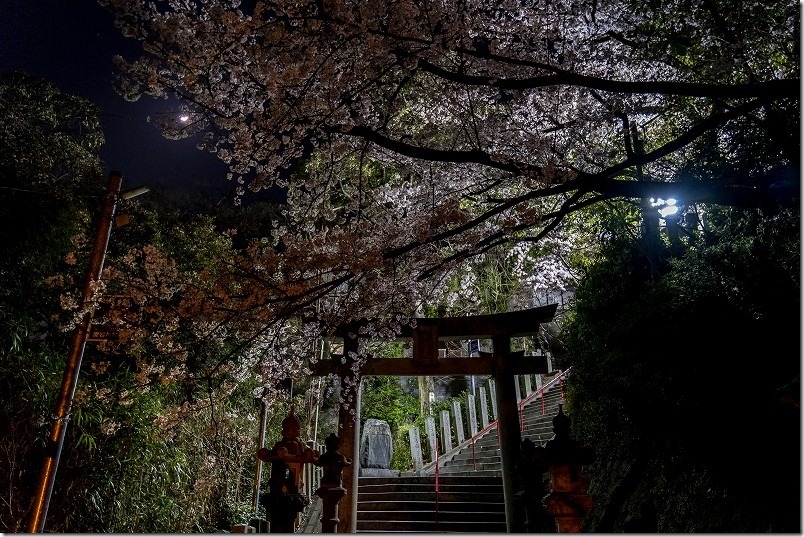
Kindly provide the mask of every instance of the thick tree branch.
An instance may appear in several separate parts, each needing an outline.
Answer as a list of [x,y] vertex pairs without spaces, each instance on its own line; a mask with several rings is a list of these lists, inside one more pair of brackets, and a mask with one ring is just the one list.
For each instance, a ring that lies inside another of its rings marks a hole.
[[607,79],[573,73],[551,65],[514,59],[492,54],[481,54],[476,51],[463,50],[461,51],[483,58],[521,66],[526,66],[549,71],[550,75],[513,79],[467,74],[450,71],[423,59],[419,61],[418,66],[421,70],[450,81],[466,85],[496,87],[500,89],[523,90],[562,85],[573,86],[624,94],[652,94],[718,98],[779,97],[800,97],[800,78],[773,80],[762,82],[739,84],[716,84],[670,81],[641,81],[637,82]]
[[[661,198],[668,199],[673,198],[683,205],[705,203],[745,208],[766,208],[780,206],[797,206],[800,199],[800,187],[790,171],[789,177],[770,177],[761,183],[772,185],[766,188],[760,188],[734,183],[738,179],[728,180],[715,184],[711,182],[673,182],[603,179],[595,181],[593,189],[586,185],[580,188],[582,181],[574,181],[548,188],[536,190],[495,206],[471,221],[423,240],[411,242],[404,246],[390,250],[383,255],[386,260],[398,257],[425,245],[440,242],[463,233],[502,212],[529,200],[551,196],[563,192],[574,192],[556,213],[545,215],[537,222],[523,223],[510,231],[514,232],[523,230],[551,218],[550,223],[535,237],[527,240],[538,241],[556,227],[569,214],[602,201],[618,198],[633,199]],[[465,259],[507,240],[501,232],[486,238],[476,245],[481,248],[478,252],[460,251],[443,260],[438,266],[460,259]],[[437,267],[432,267],[419,275],[418,280],[424,279],[437,271]],[[578,201],[586,192],[596,192],[595,196]]]
[[523,163],[498,160],[488,153],[479,149],[465,150],[447,150],[418,146],[390,138],[367,126],[358,126],[344,127],[337,126],[324,128],[326,132],[362,138],[384,148],[405,156],[428,161],[463,163],[473,163],[516,174],[524,174],[537,177],[542,175],[541,168]]
[[[543,175],[542,168],[521,162],[502,161],[479,149],[465,150],[448,150],[419,146],[398,140],[392,139],[370,127],[361,125],[348,127],[340,126],[325,127],[325,132],[330,133],[358,137],[399,154],[413,158],[430,161],[479,164],[510,173],[537,178]],[[675,139],[650,152],[642,154],[633,154],[621,162],[597,173],[580,175],[587,181],[592,182],[602,178],[612,177],[631,167],[647,164],[676,151],[693,141],[704,133],[730,120],[744,115],[762,106],[761,100],[754,100],[732,108],[726,112],[713,114],[691,127]]]
[[679,136],[655,150],[645,153],[636,153],[631,157],[598,173],[590,175],[587,179],[594,180],[598,178],[611,177],[630,167],[642,165],[653,162],[678,150],[690,143],[706,132],[730,120],[744,115],[762,106],[762,101],[754,100],[732,108],[726,112],[713,114],[692,126]]
[[684,204],[705,203],[745,208],[759,208],[775,206],[796,206],[800,198],[800,186],[797,181],[774,181],[775,177],[769,176],[760,183],[769,186],[758,187],[745,184],[745,178],[722,179],[718,184],[712,181],[667,182],[645,181],[632,181],[608,179],[599,180],[588,190],[604,194],[609,198],[674,198]]

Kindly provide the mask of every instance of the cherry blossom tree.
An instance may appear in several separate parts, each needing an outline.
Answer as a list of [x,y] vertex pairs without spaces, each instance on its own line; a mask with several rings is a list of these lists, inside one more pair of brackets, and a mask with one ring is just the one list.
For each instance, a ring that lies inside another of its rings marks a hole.
[[[158,122],[168,137],[197,136],[200,148],[214,153],[231,166],[230,180],[238,183],[240,196],[277,184],[287,191],[287,201],[268,236],[204,269],[202,282],[187,287],[178,311],[201,319],[208,333],[233,333],[256,349],[279,341],[304,340],[305,328],[293,316],[312,313],[328,327],[358,316],[408,316],[422,303],[447,293],[461,265],[498,247],[526,255],[558,253],[575,215],[599,214],[624,201],[658,220],[650,199],[677,199],[683,213],[701,203],[769,208],[797,203],[799,71],[797,4],[728,1],[486,3],[449,1],[285,2],[100,0],[114,12],[122,33],[142,41],[143,54],[138,60],[115,59],[120,69],[117,87],[126,98],[178,96],[183,107]],[[563,286],[571,277],[562,256],[542,259],[533,284]]]

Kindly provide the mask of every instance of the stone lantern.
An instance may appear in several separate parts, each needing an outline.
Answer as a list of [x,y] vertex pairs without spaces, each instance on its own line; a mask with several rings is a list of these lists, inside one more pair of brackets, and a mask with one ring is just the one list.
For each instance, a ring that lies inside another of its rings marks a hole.
[[333,432],[325,440],[326,451],[314,464],[324,469],[323,475],[320,481],[320,486],[315,492],[322,500],[322,515],[321,519],[322,533],[337,533],[337,528],[340,521],[338,514],[338,503],[346,493],[346,489],[342,487],[342,470],[352,463],[351,459],[345,457],[338,450],[341,441]]
[[300,438],[301,424],[292,407],[289,414],[282,422],[282,439],[273,445],[273,449],[261,448],[256,452],[260,460],[271,463],[271,474],[269,480],[269,491],[267,496],[266,509],[270,516],[270,533],[293,533],[296,517],[310,501],[303,493],[302,479],[304,472],[304,464],[311,463],[318,459],[319,453],[305,445]]
[[544,446],[544,459],[548,467],[551,488],[551,492],[543,498],[543,503],[548,512],[555,517],[559,533],[581,533],[583,518],[591,508],[593,503],[591,497],[586,493],[582,465],[590,463],[595,459],[591,448],[581,446],[574,440],[570,438],[570,419],[563,412],[563,405],[559,405],[559,412],[553,420],[555,437]]

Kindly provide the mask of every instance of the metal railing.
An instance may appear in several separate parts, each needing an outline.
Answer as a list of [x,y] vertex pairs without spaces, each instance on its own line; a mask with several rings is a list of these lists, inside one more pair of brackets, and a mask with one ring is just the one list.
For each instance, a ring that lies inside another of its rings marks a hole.
[[523,409],[525,405],[537,396],[541,395],[541,414],[545,416],[545,410],[544,393],[557,383],[560,391],[560,395],[562,400],[565,398],[563,388],[563,381],[569,374],[572,368],[571,367],[561,372],[560,372],[549,382],[530,394],[518,404],[518,409],[520,420],[520,427],[523,428]]

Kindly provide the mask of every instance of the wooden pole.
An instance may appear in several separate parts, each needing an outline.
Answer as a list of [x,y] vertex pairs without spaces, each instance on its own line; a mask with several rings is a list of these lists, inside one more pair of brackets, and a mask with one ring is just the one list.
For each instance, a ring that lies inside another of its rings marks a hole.
[[51,427],[51,432],[32,504],[26,531],[30,533],[43,533],[44,526],[69,419],[93,311],[91,305],[95,284],[100,278],[113,222],[113,218],[122,182],[122,174],[114,171],[110,173],[86,280],[84,284],[82,306],[86,311],[74,331]]

